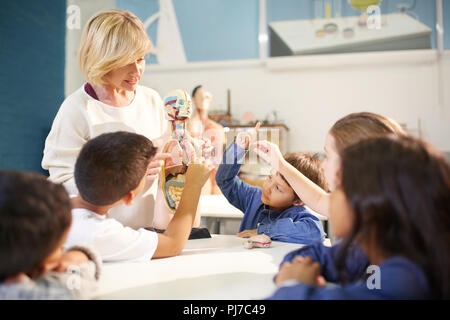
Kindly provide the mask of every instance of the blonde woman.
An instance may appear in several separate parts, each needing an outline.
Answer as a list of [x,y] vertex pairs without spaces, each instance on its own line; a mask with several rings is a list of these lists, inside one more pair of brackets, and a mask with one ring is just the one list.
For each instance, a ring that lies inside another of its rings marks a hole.
[[[103,133],[119,131],[133,132],[146,136],[158,147],[171,137],[161,97],[155,90],[139,85],[145,68],[144,56],[150,52],[151,43],[140,20],[130,12],[121,10],[107,10],[97,14],[89,20],[83,31],[78,54],[79,65],[86,78],[87,82],[64,100],[54,120],[50,133],[46,139],[42,167],[49,170],[51,181],[63,184],[71,195],[78,194],[74,179],[74,166],[78,153],[87,141]],[[122,205],[110,211],[110,215],[126,225],[135,228],[152,226],[154,206],[157,188],[155,181],[160,169],[162,159],[168,157],[162,154],[150,163],[149,172],[144,190],[131,206]]]

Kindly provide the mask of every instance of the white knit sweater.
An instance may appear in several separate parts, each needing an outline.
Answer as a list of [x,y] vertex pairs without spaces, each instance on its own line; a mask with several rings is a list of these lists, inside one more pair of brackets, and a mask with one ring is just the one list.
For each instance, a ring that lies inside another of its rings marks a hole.
[[[96,100],[86,93],[83,85],[63,102],[53,122],[51,130],[46,140],[42,165],[44,169],[49,170],[50,180],[56,183],[63,183],[71,196],[78,193],[73,177],[76,158],[83,145],[89,140],[101,134],[109,132],[122,131],[134,132],[146,136],[159,148],[170,138],[170,128],[166,119],[162,100],[160,96],[155,90],[139,85],[136,90],[136,96],[130,105],[123,107],[114,107]],[[109,217],[114,217],[125,225],[135,228],[152,226],[154,208],[157,186],[156,182],[152,183],[147,182],[143,191],[135,200],[132,206],[121,205],[110,210]]]

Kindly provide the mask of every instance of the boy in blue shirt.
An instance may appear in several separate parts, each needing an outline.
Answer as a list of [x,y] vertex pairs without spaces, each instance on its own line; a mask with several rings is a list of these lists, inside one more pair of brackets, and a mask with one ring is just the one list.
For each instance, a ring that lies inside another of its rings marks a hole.
[[[257,125],[253,135],[246,132],[239,133],[235,141],[228,146],[224,153],[222,163],[219,167],[216,176],[217,184],[228,201],[237,208],[245,213],[237,236],[248,237],[258,234],[265,234],[273,240],[294,243],[309,244],[326,239],[321,221],[317,217],[310,213],[301,200],[281,175],[273,169],[271,173],[267,178],[262,188],[249,185],[240,180],[237,176],[249,147],[250,142],[258,129],[259,125]],[[320,161],[307,154],[297,153],[287,155],[286,160],[288,161],[310,179],[323,188],[327,185],[320,169]]]

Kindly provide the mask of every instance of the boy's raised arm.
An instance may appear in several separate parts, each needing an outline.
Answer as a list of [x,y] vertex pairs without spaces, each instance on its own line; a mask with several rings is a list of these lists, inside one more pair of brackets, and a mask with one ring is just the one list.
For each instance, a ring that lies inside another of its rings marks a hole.
[[200,196],[201,190],[214,168],[212,164],[203,159],[198,163],[192,163],[190,164],[186,173],[186,183],[185,183],[181,199],[173,218],[167,227],[164,233],[158,233],[158,244],[155,252],[152,258],[161,258],[179,255],[183,249],[190,234],[195,217]]
[[245,212],[245,210],[252,197],[250,195],[257,189],[240,180],[237,176],[243,163],[249,147],[252,142],[256,137],[257,132],[261,124],[258,122],[252,132],[240,132],[236,137],[236,141],[230,144],[226,149],[223,155],[223,160],[216,174],[216,182],[223,194],[232,205]]

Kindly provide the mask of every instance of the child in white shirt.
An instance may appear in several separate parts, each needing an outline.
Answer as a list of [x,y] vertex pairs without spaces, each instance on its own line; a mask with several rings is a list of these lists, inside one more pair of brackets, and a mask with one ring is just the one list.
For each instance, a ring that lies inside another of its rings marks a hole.
[[207,164],[204,160],[190,164],[186,173],[186,181],[178,209],[164,233],[158,233],[142,228],[137,230],[124,226],[116,220],[108,217],[108,210],[122,203],[130,205],[139,197],[144,185],[149,164],[156,153],[156,149],[148,138],[138,134],[121,131],[101,135],[88,141],[83,147],[76,161],[74,176],[79,195],[72,199],[73,208],[72,213],[73,223],[65,245],[81,242],[92,244],[101,254],[103,261],[147,261],[152,258],[168,257],[178,255],[184,247],[192,228],[202,187],[208,178],[213,168],[211,164]]

